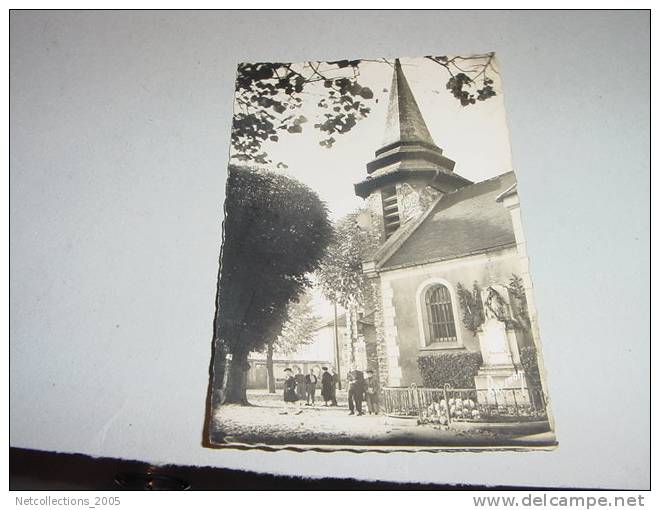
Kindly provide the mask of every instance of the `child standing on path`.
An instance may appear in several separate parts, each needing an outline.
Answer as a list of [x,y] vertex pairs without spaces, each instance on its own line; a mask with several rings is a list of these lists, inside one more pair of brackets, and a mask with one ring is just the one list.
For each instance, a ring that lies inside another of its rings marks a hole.
[[378,382],[372,370],[367,370],[366,372],[365,393],[367,405],[368,410],[369,414],[379,414],[379,387]]

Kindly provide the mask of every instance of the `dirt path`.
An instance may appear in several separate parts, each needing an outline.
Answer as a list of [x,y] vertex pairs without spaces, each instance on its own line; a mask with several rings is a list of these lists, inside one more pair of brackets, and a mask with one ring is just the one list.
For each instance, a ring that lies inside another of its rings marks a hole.
[[381,415],[349,415],[345,392],[338,394],[339,407],[324,407],[322,403],[317,407],[297,406],[287,409],[280,394],[273,395],[265,392],[250,391],[247,396],[252,406],[226,405],[221,407],[214,413],[214,442],[280,445],[336,445],[355,446],[362,445],[385,446],[519,446],[544,444],[544,438],[519,438],[497,434],[486,430],[447,430],[428,425],[418,425],[415,419],[392,418]]

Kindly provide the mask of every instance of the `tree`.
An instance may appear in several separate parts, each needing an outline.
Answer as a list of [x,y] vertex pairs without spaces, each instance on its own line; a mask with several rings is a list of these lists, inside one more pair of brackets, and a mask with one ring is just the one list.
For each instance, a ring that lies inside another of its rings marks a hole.
[[378,248],[378,235],[370,229],[362,225],[361,217],[369,212],[365,210],[357,210],[338,220],[334,226],[333,240],[328,247],[316,274],[323,294],[330,301],[346,308],[356,303],[362,303],[371,296],[371,287],[362,271],[362,262]]
[[273,354],[276,352],[285,355],[289,355],[293,353],[302,346],[312,343],[314,339],[314,332],[316,331],[320,318],[315,315],[310,294],[303,294],[298,300],[289,302],[287,309],[287,320],[284,325],[279,336],[274,340],[268,343],[267,348],[267,358],[268,388],[271,393],[275,393],[275,382],[273,366]]
[[320,144],[330,148],[334,142],[333,134],[340,134],[350,131],[360,118],[366,117],[371,110],[365,101],[373,99],[373,92],[358,82],[360,60],[333,62],[306,62],[301,64],[285,63],[243,63],[238,66],[236,83],[235,106],[232,134],[233,158],[243,161],[252,161],[263,164],[272,162],[261,148],[262,142],[269,140],[277,142],[281,133],[301,133],[308,119],[296,112],[305,104],[301,94],[312,89],[321,93],[322,97],[317,103],[318,108],[324,110],[323,121],[313,126],[329,136]]
[[494,53],[466,57],[458,56],[450,58],[446,56],[430,56],[426,57],[444,68],[450,76],[445,86],[459,102],[463,106],[473,105],[478,101],[484,101],[496,95],[493,85],[494,81],[487,73],[498,74],[493,62],[495,57]]
[[[304,97],[314,95],[319,119],[313,126],[324,135],[318,144],[330,149],[336,141],[335,136],[347,133],[362,119],[366,118],[371,111],[371,102],[374,97],[373,91],[359,82],[361,65],[365,62],[377,62],[387,65],[393,65],[387,59],[374,60],[345,60],[326,62],[311,61],[300,63],[240,63],[237,70],[235,105],[232,134],[233,159],[263,164],[272,163],[261,145],[268,140],[277,142],[283,133],[295,134],[303,132],[303,126],[310,121],[299,111],[305,103]],[[465,57],[429,56],[425,58],[441,67],[448,76],[445,88],[465,107],[495,96],[493,74],[498,74],[494,62],[494,53]],[[287,165],[278,162],[278,167]]]
[[334,236],[322,260],[320,267],[316,273],[323,295],[330,301],[341,306],[349,312],[356,312],[360,306],[368,308],[373,307],[374,296],[371,284],[362,271],[362,262],[375,251],[379,243],[379,236],[373,229],[366,227],[361,219],[368,214],[368,210],[358,210],[337,221],[334,227]]
[[214,403],[246,403],[247,358],[250,352],[263,350],[266,345],[278,337],[287,318],[287,305],[310,285],[309,274],[318,268],[321,258],[332,235],[332,228],[327,216],[327,209],[316,193],[297,180],[276,173],[230,166],[226,192],[224,224],[214,330],[213,378],[216,398]]

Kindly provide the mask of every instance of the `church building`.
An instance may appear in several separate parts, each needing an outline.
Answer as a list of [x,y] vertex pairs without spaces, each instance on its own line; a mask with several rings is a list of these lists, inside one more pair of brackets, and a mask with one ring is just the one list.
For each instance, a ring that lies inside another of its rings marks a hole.
[[527,385],[521,361],[521,349],[539,344],[524,238],[521,226],[515,174],[509,172],[475,183],[454,172],[455,162],[433,141],[398,59],[394,68],[383,143],[366,167],[366,178],[354,185],[356,194],[367,201],[371,225],[380,237],[380,246],[363,264],[363,271],[370,279],[376,298],[373,313],[376,353],[368,363],[377,370],[382,386],[425,385],[418,358],[456,353],[481,353],[482,363],[473,381],[477,389],[491,387],[522,389]]

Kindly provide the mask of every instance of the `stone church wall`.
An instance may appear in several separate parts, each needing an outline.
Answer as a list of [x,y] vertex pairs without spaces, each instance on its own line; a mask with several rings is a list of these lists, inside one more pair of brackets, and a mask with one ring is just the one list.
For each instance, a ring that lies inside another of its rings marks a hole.
[[[400,219],[402,225],[408,221],[420,215],[438,198],[442,195],[442,192],[433,188],[422,181],[411,180],[410,182],[399,183],[396,185],[397,193],[397,201]],[[370,195],[367,200],[367,208],[370,214],[371,227],[379,234],[381,244],[386,241],[383,216],[381,192],[377,190]]]
[[377,233],[381,243],[384,243],[386,239],[385,234],[382,206],[382,200],[380,191],[375,191],[367,198],[367,207],[370,214],[371,228]]
[[[521,266],[515,247],[509,249],[459,259],[381,273],[381,280],[383,327],[383,347],[386,352],[387,366],[387,384],[393,386],[407,386],[413,383],[422,385],[421,376],[417,364],[417,359],[421,353],[440,353],[448,351],[424,347],[425,342],[423,330],[420,326],[420,316],[423,303],[423,290],[435,280],[448,286],[451,294],[455,322],[461,350],[479,351],[478,338],[462,324],[462,309],[459,303],[456,291],[458,283],[470,289],[475,280],[483,287],[493,283],[507,284],[513,274],[520,274]],[[451,352],[457,351],[455,346]]]
[[399,206],[399,210],[402,224],[422,214],[432,203],[436,199],[443,193],[423,183],[405,182],[397,185],[397,195]]

